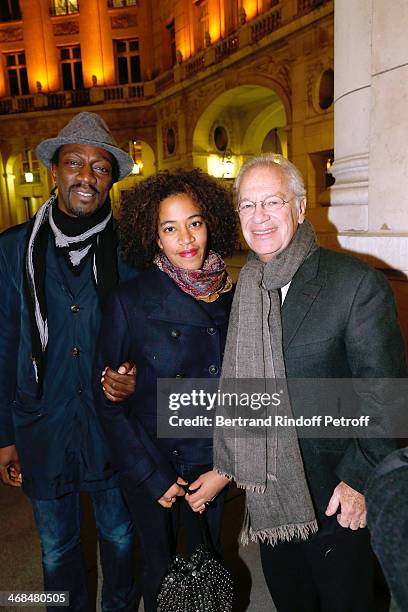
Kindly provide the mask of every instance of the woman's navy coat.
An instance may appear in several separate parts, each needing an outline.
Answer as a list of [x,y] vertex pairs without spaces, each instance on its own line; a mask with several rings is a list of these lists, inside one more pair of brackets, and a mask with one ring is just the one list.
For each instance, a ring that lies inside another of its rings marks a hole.
[[[214,303],[204,304],[185,293],[163,272],[154,266],[133,280],[123,284],[118,288],[104,312],[97,350],[97,360],[94,378],[95,404],[121,476],[136,486],[142,484],[152,499],[158,499],[177,478],[171,463],[183,463],[203,465],[212,463],[212,439],[196,439],[156,438],[156,387],[158,378],[219,378],[233,292],[222,294]],[[99,380],[102,369],[108,362],[115,368],[125,359],[133,360],[137,369],[136,392],[126,405],[112,403],[104,397]]]

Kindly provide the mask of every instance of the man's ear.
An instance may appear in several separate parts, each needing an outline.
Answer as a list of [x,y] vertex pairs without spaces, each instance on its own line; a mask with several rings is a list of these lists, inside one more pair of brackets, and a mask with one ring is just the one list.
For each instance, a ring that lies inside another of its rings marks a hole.
[[307,204],[307,200],[306,196],[303,196],[300,200],[298,208],[298,223],[301,224],[304,222],[305,218],[306,208]]
[[56,185],[57,182],[57,176],[56,178],[57,170],[57,166],[54,164],[52,164],[51,167],[51,172],[53,180]]

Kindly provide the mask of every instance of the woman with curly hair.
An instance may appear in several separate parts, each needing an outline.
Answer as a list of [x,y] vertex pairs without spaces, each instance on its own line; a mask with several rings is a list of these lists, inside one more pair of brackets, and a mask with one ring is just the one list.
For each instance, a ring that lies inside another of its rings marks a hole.
[[[156,381],[160,378],[218,378],[220,373],[233,291],[222,257],[232,254],[236,238],[236,220],[228,191],[213,179],[198,170],[158,174],[143,181],[126,194],[121,211],[119,226],[122,254],[127,263],[142,270],[134,280],[120,285],[105,309],[97,351],[96,370],[100,372],[104,364],[119,365],[125,360],[135,363],[137,373],[136,392],[123,404],[115,404],[102,394],[99,383],[95,383],[96,405],[139,536],[142,552],[142,588],[146,612],[155,612],[160,584],[174,554],[178,524],[184,524],[190,555],[201,541],[198,522],[193,512],[205,512],[214,547],[219,548],[221,515],[225,486],[228,480],[212,470],[212,442],[210,428],[207,438],[158,438],[157,433]],[[187,503],[183,499],[187,487]]]

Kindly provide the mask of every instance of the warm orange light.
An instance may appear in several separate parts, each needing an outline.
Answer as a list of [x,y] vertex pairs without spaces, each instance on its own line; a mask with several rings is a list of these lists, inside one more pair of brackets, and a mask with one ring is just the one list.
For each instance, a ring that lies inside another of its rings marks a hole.
[[0,97],[6,97],[7,93],[7,90],[5,76],[4,71],[0,71]]
[[[32,91],[38,93],[49,90],[48,76],[45,70],[36,70],[31,76],[31,81],[34,85],[31,87]],[[42,84],[40,89],[38,83]]]
[[221,36],[220,29],[220,24],[217,16],[212,23],[210,21],[209,28],[209,32],[211,40],[211,44],[219,40]]
[[257,8],[258,10],[257,3],[258,5],[257,0],[243,0],[242,4],[247,16],[248,21],[249,20],[257,16]]
[[88,84],[92,86],[94,83],[94,81],[92,77],[95,76],[96,78],[96,84],[99,85],[104,85],[103,71],[100,65],[98,67],[94,65],[89,71],[89,72],[86,76],[87,85]]
[[219,0],[209,0],[208,5],[209,32],[211,40],[211,44],[219,40],[221,36],[221,24],[220,5]]

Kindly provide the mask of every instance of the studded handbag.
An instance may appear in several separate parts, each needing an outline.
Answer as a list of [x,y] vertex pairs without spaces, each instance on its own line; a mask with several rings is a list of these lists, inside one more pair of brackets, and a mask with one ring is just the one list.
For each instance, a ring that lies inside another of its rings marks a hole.
[[163,580],[157,601],[157,612],[231,612],[234,596],[234,586],[231,574],[223,565],[212,543],[205,515],[199,515],[202,543],[195,551],[187,561],[180,554],[176,555],[168,571]]

